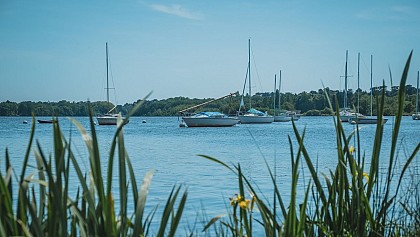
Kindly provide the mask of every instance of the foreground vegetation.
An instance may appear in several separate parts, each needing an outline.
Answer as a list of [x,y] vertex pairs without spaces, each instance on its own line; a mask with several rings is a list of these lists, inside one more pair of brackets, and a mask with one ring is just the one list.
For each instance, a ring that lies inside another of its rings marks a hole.
[[[83,172],[71,148],[71,140],[66,140],[61,132],[59,123],[52,124],[54,133],[54,154],[45,155],[39,142],[33,144],[35,120],[32,124],[32,131],[20,174],[14,173],[7,149],[5,155],[5,171],[0,173],[0,236],[184,236],[206,235],[215,236],[249,236],[256,235],[255,230],[257,226],[261,226],[266,236],[418,236],[420,232],[420,198],[418,182],[419,170],[411,170],[412,161],[416,158],[420,148],[420,143],[403,160],[399,160],[403,165],[401,169],[396,167],[398,156],[398,136],[405,100],[405,85],[411,59],[411,53],[401,79],[395,122],[391,139],[391,149],[388,157],[380,156],[384,128],[381,120],[377,125],[375,139],[371,157],[361,153],[363,148],[359,142],[358,128],[348,136],[344,132],[340,119],[335,117],[337,156],[337,167],[328,174],[319,174],[305,147],[305,130],[301,134],[293,123],[295,138],[299,146],[294,147],[290,136],[291,183],[290,202],[285,204],[274,174],[267,163],[267,169],[273,184],[272,195],[260,193],[256,184],[250,181],[242,172],[240,164],[230,165],[214,158],[202,155],[206,159],[217,163],[235,173],[237,178],[238,193],[231,198],[227,210],[228,216],[216,216],[201,226],[197,223],[196,228],[186,233],[182,233],[178,230],[184,208],[187,204],[188,191],[182,187],[175,185],[163,205],[162,214],[157,217],[158,207],[152,209],[151,213],[146,213],[146,202],[153,172],[149,172],[145,174],[140,187],[126,150],[123,130],[125,124],[120,120],[110,147],[109,157],[100,157],[94,122],[90,113],[90,133],[75,120],[73,121],[84,139],[89,155],[89,170]],[[299,166],[304,162],[310,173],[311,179],[307,184],[302,202],[297,196],[297,185],[300,180]],[[69,195],[70,172],[74,171],[77,177],[78,190],[74,197]],[[35,145],[36,174],[28,174],[30,154]],[[383,114],[385,102],[385,92],[382,92],[376,108],[379,114]],[[142,106],[143,99],[126,115],[127,120]],[[379,171],[380,163],[388,164],[385,174]],[[133,200],[134,211],[130,212],[128,200]],[[119,187],[118,193],[111,193],[113,185]],[[155,218],[160,218],[157,226],[151,224]],[[103,170],[102,161],[107,161],[107,170]],[[333,105],[326,93],[327,102],[332,109]],[[113,183],[113,176],[117,176],[117,184]],[[412,176],[405,176],[410,172],[414,172]],[[351,146],[353,140],[358,141]],[[114,201],[118,197],[119,202]]]
[[[89,102],[70,102],[65,100],[57,102],[35,102],[27,101],[18,103],[9,101],[4,102],[0,102],[0,116],[31,116],[33,112],[38,116],[87,116],[89,111],[88,106]],[[302,92],[298,94],[288,93],[281,93],[281,108],[287,110],[293,111],[298,110],[308,116],[315,115],[334,115],[325,96],[325,91],[331,97],[336,95],[340,103],[339,107],[343,107],[342,103],[344,96],[343,91],[334,91],[327,88],[316,91],[306,92]],[[146,100],[141,108],[132,115],[137,116],[177,116],[179,111],[188,107],[202,103],[211,100],[211,98],[203,99],[192,99],[184,97],[177,97],[168,99],[156,100]],[[238,96],[211,103],[199,109],[210,111],[220,111],[227,114],[236,114],[240,103],[240,98]],[[396,115],[394,110],[398,105],[398,86],[394,86],[389,90],[384,89],[385,95],[384,115]],[[253,105],[263,111],[269,111],[272,115],[273,99],[273,92],[269,93],[258,93],[253,96]],[[416,88],[408,85],[405,89],[406,93],[405,102],[403,113],[407,115],[413,114],[415,110],[415,98]],[[370,114],[370,91],[359,91],[360,100],[360,113],[365,114]],[[92,102],[90,104],[94,114],[105,113],[114,106],[104,102]],[[357,107],[357,91],[348,90],[348,96],[349,106],[353,108]],[[132,110],[136,102],[117,106],[117,110],[125,114]],[[375,96],[381,95],[383,87],[376,87],[372,89]],[[276,93],[276,108],[278,105],[278,90]],[[377,114],[375,103],[374,105],[374,114]],[[332,108],[336,107],[334,100]]]

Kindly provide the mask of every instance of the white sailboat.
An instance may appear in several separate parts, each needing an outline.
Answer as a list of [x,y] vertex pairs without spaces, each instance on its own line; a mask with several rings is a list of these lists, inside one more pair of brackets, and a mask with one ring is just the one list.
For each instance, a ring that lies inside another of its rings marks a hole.
[[189,127],[229,127],[238,124],[239,120],[235,117],[230,117],[222,113],[218,112],[202,112],[190,114],[187,111],[197,108],[215,101],[229,97],[235,96],[235,93],[231,93],[229,94],[210,101],[205,102],[201,104],[193,106],[183,110],[179,111],[179,113],[182,117],[182,122],[179,127],[185,127],[185,125]]
[[242,124],[249,124],[268,123],[272,123],[274,120],[274,116],[268,115],[267,112],[263,112],[259,111],[254,108],[252,108],[252,104],[251,83],[251,61],[250,42],[250,38],[248,41],[248,60],[247,77],[249,84],[249,110],[244,113],[241,113],[241,109],[244,105],[243,100],[246,81],[245,79],[244,89],[242,95],[240,106],[238,114],[238,118]]
[[412,119],[415,120],[420,120],[419,103],[419,70],[417,73],[417,81],[416,98],[416,112],[412,115]]
[[281,110],[281,71],[280,69],[279,76],[279,85],[278,92],[279,90],[278,102],[278,106],[279,110],[276,114],[275,98],[276,86],[276,76],[275,74],[274,98],[274,102],[273,106],[274,112],[274,122],[290,122],[292,118],[291,116],[287,116],[289,115],[284,111]]
[[363,117],[363,115],[352,111],[348,109],[347,94],[348,89],[347,85],[348,75],[347,69],[348,57],[348,50],[346,50],[346,54],[345,71],[345,83],[344,102],[344,107],[339,113],[340,118],[342,122],[348,122],[350,118],[361,117]]
[[[348,122],[351,124],[377,124],[378,122],[378,118],[377,116],[373,116],[373,88],[372,65],[373,57],[371,54],[371,75],[370,73],[371,79],[371,92],[370,97],[371,101],[370,110],[371,108],[370,115],[371,116],[366,116],[360,117],[356,116],[356,117],[349,118]],[[382,123],[385,124],[388,120],[388,118],[382,117]]]
[[[101,115],[103,114],[97,116],[97,120],[99,125],[116,125],[117,123],[118,117],[121,116],[120,114],[116,113],[112,113],[112,111],[114,111],[116,107],[115,105],[114,107],[105,114]],[[107,92],[107,103],[110,104],[109,97],[109,90],[111,89],[109,86],[109,75],[108,68],[109,70],[108,59],[108,45],[106,42],[106,82],[107,82],[105,90],[106,88]],[[122,118],[123,120],[126,118]],[[124,121],[127,122],[129,121]]]

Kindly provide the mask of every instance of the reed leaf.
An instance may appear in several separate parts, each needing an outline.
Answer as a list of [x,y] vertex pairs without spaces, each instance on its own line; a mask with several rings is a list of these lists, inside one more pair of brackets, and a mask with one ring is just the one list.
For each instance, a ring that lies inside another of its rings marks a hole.
[[184,210],[187,199],[188,193],[186,190],[183,194],[177,209],[176,213],[174,217],[171,221],[171,224],[168,236],[172,237],[175,236],[176,231],[178,228],[179,223],[181,219],[183,211]]
[[134,225],[133,236],[145,235],[145,229],[143,225],[143,220],[144,210],[146,205],[146,201],[149,190],[154,172],[152,171],[148,171],[150,172],[147,172],[144,178],[137,198],[136,205],[135,220]]
[[166,236],[165,230],[166,230],[168,223],[169,222],[171,213],[173,212],[176,199],[180,191],[180,187],[177,188],[173,187],[167,200],[161,220],[159,230],[157,236],[162,236],[160,237]]

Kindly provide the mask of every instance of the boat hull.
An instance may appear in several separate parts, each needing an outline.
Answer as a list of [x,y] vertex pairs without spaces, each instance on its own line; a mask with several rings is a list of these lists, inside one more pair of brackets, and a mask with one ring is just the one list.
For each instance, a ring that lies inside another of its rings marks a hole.
[[340,118],[342,122],[350,122],[357,118],[360,119],[365,117],[364,115],[357,113],[346,111],[341,111],[340,114]]
[[[118,114],[116,115],[111,115],[99,116],[97,117],[98,125],[117,125],[118,115]],[[126,124],[127,123],[129,122],[124,119],[126,118],[122,118]]]
[[292,119],[292,117],[284,115],[280,115],[278,116],[274,116],[274,122],[290,122]]
[[182,117],[183,120],[188,127],[230,127],[235,125],[240,121],[236,118],[231,117],[223,118],[218,118],[198,117],[199,118],[191,117]]
[[56,122],[56,120],[38,120],[37,119],[38,123],[45,124],[51,124]]
[[412,115],[412,119],[415,120],[420,120],[420,113],[416,113]]
[[[364,117],[360,118],[359,117],[355,118],[349,118],[348,122],[351,124],[377,124],[378,122],[378,118],[376,117]],[[385,124],[388,120],[388,118],[383,118],[383,124]]]
[[274,117],[272,116],[267,116],[249,115],[239,115],[238,118],[241,124],[259,124],[270,123],[274,122]]

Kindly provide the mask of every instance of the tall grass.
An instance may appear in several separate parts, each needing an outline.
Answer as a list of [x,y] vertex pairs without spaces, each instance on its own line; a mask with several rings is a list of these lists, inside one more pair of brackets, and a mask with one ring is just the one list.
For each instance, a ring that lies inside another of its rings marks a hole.
[[[327,174],[320,174],[305,146],[305,130],[300,133],[293,121],[294,138],[289,136],[291,171],[290,202],[284,201],[271,166],[265,162],[273,187],[272,199],[265,193],[260,193],[257,185],[244,175],[240,164],[230,165],[209,156],[201,156],[227,168],[237,176],[238,193],[231,197],[227,206],[227,216],[222,214],[211,219],[201,227],[196,225],[186,235],[246,236],[261,235],[256,229],[263,228],[264,236],[420,236],[420,227],[418,171],[410,167],[420,148],[420,143],[408,155],[401,170],[396,169],[398,154],[398,136],[401,123],[405,94],[405,86],[412,54],[410,53],[401,78],[399,93],[399,104],[391,138],[391,149],[388,157],[381,153],[384,125],[380,118],[378,123],[370,158],[363,154],[358,126],[351,134],[346,135],[338,113],[334,119],[334,125],[336,130],[337,166]],[[158,207],[147,210],[146,202],[153,175],[152,171],[146,173],[140,186],[126,150],[123,129],[126,123],[119,118],[108,156],[101,156],[93,118],[90,113],[90,133],[78,121],[71,119],[81,135],[87,149],[89,158],[89,169],[83,172],[71,147],[72,142],[63,136],[59,122],[53,123],[54,154],[45,154],[39,141],[34,142],[35,122],[33,117],[29,144],[23,158],[23,167],[19,175],[13,170],[7,148],[5,154],[5,170],[0,172],[0,236],[173,236],[180,235],[178,228],[187,201],[188,191],[180,186],[174,186],[163,207],[160,218],[156,222]],[[301,181],[299,167],[303,163],[312,177],[305,185],[305,191],[300,195],[296,189]],[[37,173],[27,173],[33,149]],[[77,183],[77,190],[74,196],[69,195],[70,183]],[[379,115],[383,114],[384,98],[383,93],[378,104]],[[380,172],[380,163],[388,164],[385,175]],[[140,103],[125,117],[128,121],[139,107]],[[412,175],[407,182],[406,172]],[[114,186],[118,187],[117,193],[112,192]],[[105,160],[107,164],[105,171],[102,165]],[[358,144],[351,145],[354,137]],[[118,182],[113,182],[116,175]],[[117,195],[119,202],[114,202]]]
[[[337,166],[327,174],[319,174],[304,144],[305,130],[301,134],[293,121],[294,136],[298,143],[298,150],[294,156],[294,149],[290,137],[292,181],[289,205],[286,207],[271,169],[267,163],[267,168],[273,184],[274,199],[270,200],[263,199],[264,195],[257,192],[255,183],[251,183],[243,174],[239,165],[230,166],[212,157],[202,156],[226,167],[237,175],[239,195],[244,197],[244,190],[248,190],[256,205],[256,210],[249,207],[236,211],[237,206],[234,202],[228,222],[219,216],[211,220],[205,228],[206,231],[211,225],[218,225],[225,226],[230,232],[232,236],[250,236],[254,234],[251,226],[256,223],[263,227],[266,236],[409,236],[420,235],[418,194],[416,199],[400,192],[400,185],[408,182],[404,180],[406,172],[420,149],[419,143],[407,157],[401,170],[397,173],[396,167],[398,136],[403,113],[406,81],[412,55],[412,51],[408,58],[401,78],[398,97],[399,103],[391,138],[391,149],[388,158],[381,154],[381,148],[383,137],[384,123],[382,118],[384,106],[384,92],[378,102],[378,121],[370,160],[366,160],[366,155],[361,153],[362,149],[358,124],[355,130],[347,137],[337,111],[334,121],[336,131],[337,161]],[[298,165],[303,159],[311,175],[311,180],[306,184],[307,188],[303,195],[303,202],[298,204],[297,184],[300,180]],[[380,163],[388,163],[386,174],[379,173]],[[419,191],[418,185],[410,187],[412,192]],[[356,148],[351,143],[355,135],[357,143]],[[367,164],[371,165],[367,171]],[[255,217],[258,212],[260,217]],[[410,218],[400,218],[406,216]]]
[[[6,174],[0,173],[0,236],[146,236],[152,234],[156,236],[175,236],[187,198],[188,192],[179,186],[174,186],[167,199],[157,229],[151,231],[151,224],[156,213],[157,207],[146,215],[145,211],[147,195],[154,172],[146,172],[142,185],[138,188],[136,177],[124,144],[123,128],[126,123],[119,117],[116,130],[107,159],[101,159],[93,118],[90,113],[90,134],[77,120],[71,119],[80,132],[89,153],[89,171],[84,173],[80,167],[71,147],[71,138],[68,142],[62,134],[59,122],[53,123],[54,152],[52,156],[44,153],[40,143],[36,142],[35,156],[37,167],[38,177],[34,174],[26,174],[35,132],[35,122],[33,118],[29,144],[24,158],[22,171],[19,178],[14,176],[8,152],[6,149]],[[69,183],[72,178],[69,170],[74,170],[78,183],[76,197],[69,196]],[[128,197],[131,192],[134,209],[133,213],[128,212]],[[18,187],[18,195],[13,195],[13,183],[15,177]],[[101,164],[104,160],[108,160],[107,173],[103,172]],[[127,117],[127,121],[141,105],[139,102]],[[111,190],[114,185],[119,187],[118,194],[113,194]],[[119,206],[115,205],[114,196],[119,194]],[[117,174],[113,173],[113,163],[117,162]],[[112,182],[114,176],[118,176],[118,184]]]

